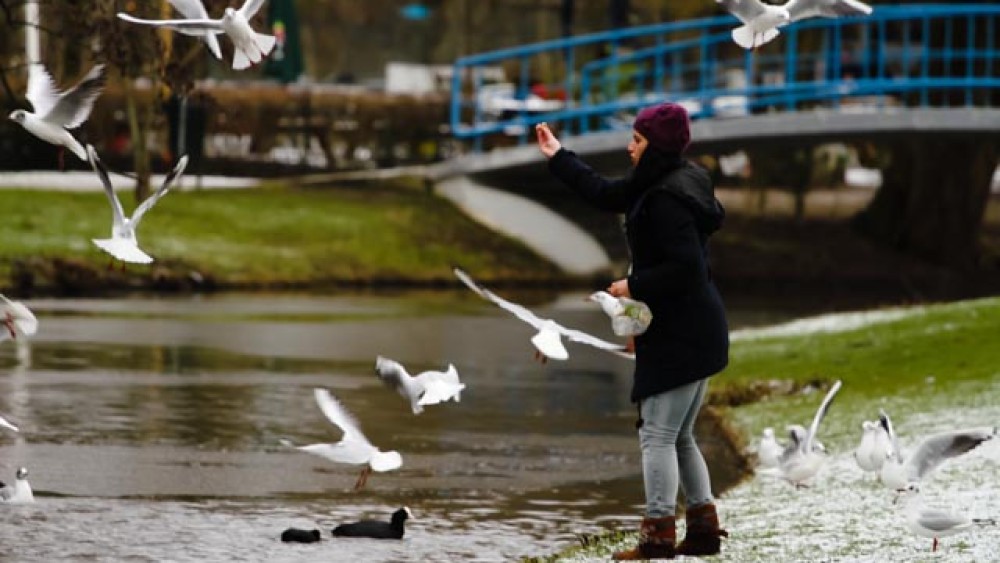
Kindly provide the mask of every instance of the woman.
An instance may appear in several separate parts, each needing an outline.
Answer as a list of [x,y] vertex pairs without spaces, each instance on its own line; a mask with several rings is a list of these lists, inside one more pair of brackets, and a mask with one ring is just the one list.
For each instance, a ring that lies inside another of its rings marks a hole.
[[[624,179],[606,180],[563,147],[544,122],[536,127],[537,141],[552,174],[593,205],[606,211],[625,214],[625,229],[632,262],[628,277],[613,282],[607,290],[610,294],[645,301],[654,315],[648,330],[634,339],[636,362],[631,398],[640,408],[639,432],[647,508],[636,548],[613,555],[617,561],[720,553],[720,537],[729,535],[719,525],[706,464],[691,431],[705,394],[707,378],[721,371],[728,364],[728,329],[724,308],[708,266],[707,240],[721,225],[725,212],[715,197],[709,174],[681,158],[690,141],[689,117],[680,105],[665,103],[642,110],[635,120],[632,138],[627,148],[634,169]],[[675,511],[679,487],[685,493],[687,528],[685,540],[675,547]]]

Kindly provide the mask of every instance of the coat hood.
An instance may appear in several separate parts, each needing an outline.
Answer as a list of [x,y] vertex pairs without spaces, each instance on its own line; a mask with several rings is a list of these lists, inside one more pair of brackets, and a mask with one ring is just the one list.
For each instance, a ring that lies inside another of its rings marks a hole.
[[706,235],[713,233],[721,227],[726,212],[714,194],[714,186],[708,172],[700,167],[682,158],[679,154],[665,153],[649,147],[643,154],[633,173],[633,184],[637,186],[639,192],[661,187],[685,204],[694,214],[699,230]]

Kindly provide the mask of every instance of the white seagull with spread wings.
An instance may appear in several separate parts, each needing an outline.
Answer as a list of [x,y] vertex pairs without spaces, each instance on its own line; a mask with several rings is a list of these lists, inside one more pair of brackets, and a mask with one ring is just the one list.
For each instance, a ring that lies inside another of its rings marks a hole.
[[85,122],[91,113],[95,101],[102,91],[105,81],[103,73],[104,65],[96,65],[76,86],[61,92],[56,89],[53,78],[40,63],[30,64],[26,97],[34,109],[34,113],[24,110],[15,110],[8,117],[40,139],[60,147],[67,148],[82,160],[87,161],[87,154],[83,147],[68,130],[77,128]]
[[337,463],[365,465],[355,485],[355,491],[363,487],[372,471],[383,472],[398,469],[402,464],[401,455],[395,451],[384,452],[373,446],[360,430],[360,425],[351,413],[334,397],[325,389],[317,388],[313,390],[315,399],[321,410],[328,420],[343,432],[343,438],[337,443],[319,443],[301,446],[297,446],[285,439],[280,440],[282,444],[326,459]]
[[101,179],[111,206],[113,215],[112,239],[93,239],[94,244],[118,259],[125,262],[147,264],[153,262],[153,258],[148,255],[139,248],[135,232],[142,218],[169,190],[172,184],[183,172],[189,159],[186,155],[181,157],[173,169],[166,177],[161,187],[137,207],[130,218],[125,216],[122,206],[112,185],[107,171],[93,147],[88,144],[87,151],[92,167]]
[[187,19],[155,20],[140,19],[125,13],[118,13],[118,18],[133,23],[168,28],[187,35],[198,36],[216,35],[223,33],[230,37],[234,45],[234,56],[232,68],[236,70],[242,70],[260,62],[269,54],[276,44],[275,36],[254,31],[249,22],[257,13],[263,5],[265,0],[247,0],[239,10],[229,7],[225,9],[223,17],[219,19],[204,17]]
[[454,366],[449,364],[447,371],[427,371],[412,377],[401,363],[378,355],[376,362],[376,374],[386,385],[394,389],[405,399],[410,403],[413,414],[421,414],[425,405],[433,405],[453,399],[459,403],[461,391],[465,388],[465,384],[460,382],[458,373]]
[[884,410],[880,414],[880,424],[889,437],[890,445],[885,462],[881,468],[880,478],[884,486],[894,491],[901,492],[918,483],[946,460],[966,453],[987,441],[996,438],[997,428],[984,427],[944,432],[929,436],[920,442],[913,454],[908,457],[903,457],[891,420]]
[[825,416],[835,396],[842,386],[842,382],[838,379],[829,390],[817,411],[807,432],[800,426],[789,426],[791,442],[786,448],[780,461],[780,469],[783,477],[798,487],[816,475],[823,463],[822,448],[817,447],[818,443],[816,439],[820,423]]
[[549,319],[542,319],[524,307],[501,298],[490,291],[479,286],[461,269],[455,268],[454,273],[463,283],[479,295],[511,313],[534,328],[538,331],[530,340],[537,350],[536,355],[541,354],[543,360],[548,357],[557,360],[568,360],[568,353],[562,342],[562,336],[572,341],[589,345],[629,359],[634,359],[634,354],[629,353],[623,345],[608,342],[578,330],[565,328],[554,321]]
[[[168,0],[171,5],[186,18],[194,20],[206,20],[210,19],[202,1],[200,0]],[[200,36],[216,59],[222,60],[221,48],[217,37],[215,33],[192,32],[188,30],[178,29],[177,31],[184,34],[196,36]]]
[[774,5],[765,3],[760,0],[715,0],[722,6],[741,21],[744,25],[732,30],[733,41],[745,49],[753,49],[767,43],[779,35],[778,28],[793,22],[810,17],[825,17],[832,18],[853,15],[869,15],[872,11],[871,7],[857,0],[790,0],[783,5]]

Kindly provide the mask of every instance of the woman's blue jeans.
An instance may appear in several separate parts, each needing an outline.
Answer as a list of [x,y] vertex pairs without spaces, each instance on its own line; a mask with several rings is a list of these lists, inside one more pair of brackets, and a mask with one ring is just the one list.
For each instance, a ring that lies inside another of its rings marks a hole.
[[707,466],[693,436],[693,426],[702,403],[707,385],[707,378],[645,399],[641,403],[640,410],[642,422],[639,434],[642,457],[645,492],[647,505],[646,517],[659,518],[675,515],[678,491],[679,487],[685,493],[688,508],[712,502],[711,484]]

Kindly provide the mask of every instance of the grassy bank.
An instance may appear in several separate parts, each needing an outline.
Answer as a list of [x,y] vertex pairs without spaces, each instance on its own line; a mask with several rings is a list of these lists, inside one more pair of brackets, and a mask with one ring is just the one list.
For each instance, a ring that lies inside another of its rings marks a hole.
[[[0,189],[0,205],[5,219],[0,223],[0,288],[31,286],[38,290],[91,290],[90,285],[132,287],[193,283],[222,287],[266,287],[328,283],[426,283],[452,279],[451,265],[461,264],[485,278],[546,279],[559,273],[555,267],[520,244],[476,224],[446,200],[415,190],[365,187],[356,189],[304,190],[277,188],[249,190],[217,190],[170,193],[143,220],[138,233],[140,246],[157,260],[152,266],[129,266],[125,272],[108,272],[109,257],[89,242],[93,238],[107,238],[110,233],[111,212],[103,193],[73,193]],[[127,214],[133,209],[131,194],[121,193]]]
[[[831,456],[811,488],[799,491],[778,479],[761,473],[719,498],[719,506],[732,536],[726,544],[725,560],[747,561],[795,561],[822,544],[825,556],[834,560],[915,560],[926,556],[930,541],[912,535],[905,527],[890,494],[861,473],[850,455],[860,436],[860,422],[876,418],[880,407],[891,413],[905,451],[912,452],[921,435],[960,427],[996,425],[1000,417],[1000,351],[995,342],[1000,330],[1000,297],[943,305],[879,311],[863,315],[834,315],[767,330],[735,332],[730,367],[712,382],[716,400],[740,394],[736,390],[768,381],[773,383],[758,388],[795,389],[791,394],[762,395],[759,400],[727,409],[730,417],[753,444],[764,427],[773,426],[780,435],[791,422],[808,425],[827,385],[840,378],[844,384],[821,427],[820,436]],[[975,517],[992,517],[1000,498],[993,482],[1000,459],[1000,444],[991,444],[947,464],[925,482],[923,492],[929,504],[962,505],[961,511]],[[1000,540],[995,533],[972,533],[948,539],[948,550],[933,560],[958,561],[993,560],[1000,551]],[[610,551],[635,542],[631,529],[581,548],[573,548],[546,561],[606,560]]]

